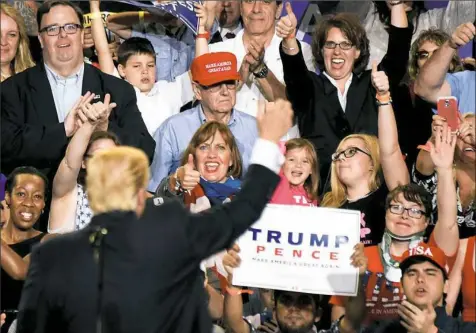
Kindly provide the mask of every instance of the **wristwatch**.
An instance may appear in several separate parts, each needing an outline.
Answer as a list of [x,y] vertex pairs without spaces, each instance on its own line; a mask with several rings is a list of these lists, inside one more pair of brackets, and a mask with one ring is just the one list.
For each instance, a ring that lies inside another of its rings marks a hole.
[[269,70],[266,64],[264,62],[261,66],[261,69],[257,72],[253,72],[253,74],[256,78],[261,79],[266,78],[269,72]]

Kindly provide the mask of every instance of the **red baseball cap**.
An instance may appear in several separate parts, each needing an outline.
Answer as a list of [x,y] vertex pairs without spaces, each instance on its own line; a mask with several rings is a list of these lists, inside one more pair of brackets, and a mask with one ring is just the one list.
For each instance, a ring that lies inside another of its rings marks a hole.
[[430,262],[441,269],[446,279],[447,278],[446,263],[446,256],[440,248],[436,247],[431,247],[424,243],[420,243],[419,245],[413,248],[406,251],[403,255],[403,259],[400,264],[400,268],[403,274],[412,264],[420,263],[422,259]]
[[235,54],[228,52],[218,52],[214,53],[208,53],[200,56],[194,59],[191,66],[192,80],[204,86],[210,86],[221,82],[233,80],[240,80],[240,75],[237,69],[237,60]]

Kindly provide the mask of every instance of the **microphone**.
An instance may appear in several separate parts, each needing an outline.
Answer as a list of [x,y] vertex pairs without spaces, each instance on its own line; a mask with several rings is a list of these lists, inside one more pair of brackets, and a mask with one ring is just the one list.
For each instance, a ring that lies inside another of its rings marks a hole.
[[95,262],[99,265],[98,273],[97,304],[96,330],[96,333],[103,333],[102,324],[102,313],[101,309],[102,305],[102,296],[104,276],[104,257],[102,252],[103,246],[103,241],[104,237],[108,234],[108,230],[100,226],[95,226],[89,237],[89,241],[93,249],[93,254]]

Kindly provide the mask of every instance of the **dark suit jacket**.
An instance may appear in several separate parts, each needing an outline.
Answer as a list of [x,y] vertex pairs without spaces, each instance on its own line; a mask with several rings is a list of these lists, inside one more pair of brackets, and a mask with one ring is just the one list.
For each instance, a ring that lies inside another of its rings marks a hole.
[[[24,165],[34,166],[42,170],[52,178],[64,154],[69,140],[66,136],[63,123],[59,123],[52,92],[43,63],[5,80],[1,86],[1,146],[2,172],[7,174],[16,167]],[[89,91],[101,96],[93,101],[102,101],[108,92],[111,96],[111,101],[117,103],[117,107],[111,112],[108,130],[118,135],[122,143],[140,148],[152,159],[155,147],[155,142],[148,132],[138,109],[135,92],[130,84],[115,77],[105,74],[89,64],[85,64],[82,91],[82,95]]]
[[[347,95],[347,101],[345,113],[339,102],[336,88],[325,75],[308,71],[301,52],[294,56],[286,55],[280,46],[280,52],[283,65],[285,83],[287,96],[292,104],[295,114],[298,118],[298,123],[301,136],[311,141],[316,149],[320,162],[321,185],[324,185],[328,176],[331,162],[331,156],[335,151],[340,141],[349,134],[358,133],[378,135],[378,107],[376,103],[376,91],[371,84],[371,71],[367,70],[358,75],[354,74]],[[400,81],[405,72],[405,68],[387,72],[396,60],[401,61],[401,54],[398,50],[400,35],[409,33],[406,29],[391,27],[393,32],[389,41],[389,49],[396,50],[391,52],[392,57],[386,56],[379,65],[379,70],[386,71],[390,81]],[[405,63],[399,67],[404,67]]]
[[88,239],[94,228],[100,226],[109,229],[104,239],[104,284],[102,296],[102,308],[104,316],[104,333],[166,333],[170,332],[191,333],[211,333],[211,327],[203,284],[203,273],[199,268],[200,261],[231,245],[233,241],[257,220],[279,181],[279,176],[261,165],[251,165],[242,189],[232,202],[198,214],[191,214],[178,201],[172,200],[158,206],[149,201],[142,217],[138,220],[133,212],[119,212],[103,214],[94,217],[90,225],[83,230],[49,240],[33,250],[28,274],[25,283],[20,304],[18,333],[95,333],[95,326],[98,292],[98,268],[93,259],[93,251]]

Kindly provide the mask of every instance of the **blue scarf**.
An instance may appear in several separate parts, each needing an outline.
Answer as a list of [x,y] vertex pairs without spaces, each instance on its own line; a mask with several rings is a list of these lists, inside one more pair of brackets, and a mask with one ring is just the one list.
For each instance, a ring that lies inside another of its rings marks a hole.
[[201,177],[200,180],[200,184],[205,192],[205,196],[209,199],[212,205],[218,204],[222,204],[224,200],[236,194],[241,188],[241,180],[230,177],[223,183],[215,183],[209,182]]

